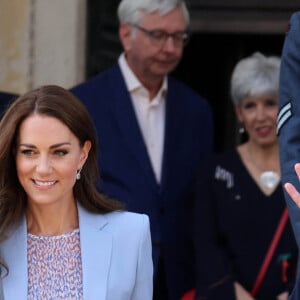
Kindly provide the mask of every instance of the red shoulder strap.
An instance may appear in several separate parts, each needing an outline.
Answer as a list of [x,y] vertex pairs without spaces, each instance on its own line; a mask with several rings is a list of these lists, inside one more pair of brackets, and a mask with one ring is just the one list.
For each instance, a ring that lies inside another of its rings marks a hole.
[[286,207],[283,212],[272,240],[263,262],[260,269],[257,277],[251,291],[251,296],[255,297],[262,283],[264,277],[268,268],[274,253],[279,241],[285,226],[288,219],[288,210]]

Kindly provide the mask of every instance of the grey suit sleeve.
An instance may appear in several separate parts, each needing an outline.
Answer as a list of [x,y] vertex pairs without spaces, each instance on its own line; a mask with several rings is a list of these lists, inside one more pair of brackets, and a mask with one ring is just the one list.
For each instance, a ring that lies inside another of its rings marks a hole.
[[[291,182],[300,192],[300,186],[299,181],[294,170],[294,166],[296,162],[300,162],[300,11],[293,14],[290,20],[290,25],[285,38],[282,56],[280,74],[279,97],[278,132],[279,142],[280,158],[282,178],[282,183]],[[300,210],[284,190],[286,202],[289,210],[290,217],[295,235],[297,240],[298,247],[300,247]]]

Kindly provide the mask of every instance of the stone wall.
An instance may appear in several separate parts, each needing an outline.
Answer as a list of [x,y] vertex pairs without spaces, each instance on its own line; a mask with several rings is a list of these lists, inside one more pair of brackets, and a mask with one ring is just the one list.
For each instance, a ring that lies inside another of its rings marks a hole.
[[85,76],[86,10],[86,0],[0,0],[0,91],[4,91],[19,94],[36,87],[45,84],[58,84],[68,88],[84,80]]

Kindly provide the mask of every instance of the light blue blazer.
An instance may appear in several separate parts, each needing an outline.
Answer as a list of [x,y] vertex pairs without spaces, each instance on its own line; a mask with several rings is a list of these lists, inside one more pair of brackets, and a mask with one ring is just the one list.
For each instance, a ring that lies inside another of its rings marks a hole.
[[[78,204],[80,236],[83,276],[83,294],[84,300],[152,300],[153,278],[153,271],[151,249],[151,241],[148,216],[144,215],[126,212],[115,212],[102,215],[89,213]],[[0,246],[1,257],[8,264],[9,270],[9,274],[3,280],[3,291],[5,300],[19,299],[17,300],[27,299],[28,282],[27,265],[27,230],[25,216],[20,224]]]

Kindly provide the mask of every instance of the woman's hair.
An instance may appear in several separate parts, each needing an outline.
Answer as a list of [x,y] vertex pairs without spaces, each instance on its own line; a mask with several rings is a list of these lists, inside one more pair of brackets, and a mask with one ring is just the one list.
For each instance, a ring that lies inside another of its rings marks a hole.
[[186,6],[185,2],[182,0],[122,0],[119,5],[118,10],[119,23],[138,24],[143,13],[150,13],[157,12],[162,15],[166,14],[176,8],[180,6],[182,7],[184,17],[186,22],[186,26],[190,25],[189,24],[189,13]]
[[279,75],[280,63],[280,58],[276,56],[265,56],[258,51],[250,56],[240,60],[236,65],[233,71],[231,79],[231,97],[233,102],[236,106],[240,105],[242,100],[248,97],[271,95],[272,96],[278,96]]
[[91,148],[87,159],[82,169],[81,175],[81,179],[76,181],[74,188],[74,197],[84,207],[91,212],[104,213],[120,209],[122,209],[121,203],[107,198],[98,192],[96,188],[96,184],[99,179],[99,174],[97,160],[97,152],[96,147],[97,141],[95,128],[90,116],[85,107],[72,93],[61,87],[53,85],[48,85],[31,91],[19,97],[9,105],[0,123],[0,159],[1,163],[0,174],[0,240],[8,227],[16,223],[24,213],[27,201],[27,196],[18,179],[15,161],[15,154],[16,141],[21,123],[32,114],[38,114],[56,118],[66,125],[79,141],[81,147],[87,141],[91,141]]

